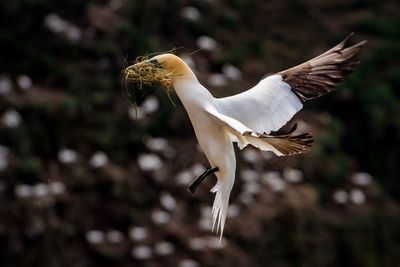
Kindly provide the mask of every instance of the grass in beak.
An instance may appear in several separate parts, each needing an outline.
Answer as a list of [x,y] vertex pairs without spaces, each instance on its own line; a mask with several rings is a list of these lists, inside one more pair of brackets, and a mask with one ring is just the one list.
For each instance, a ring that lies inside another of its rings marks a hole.
[[[123,72],[125,76],[125,81],[126,93],[130,102],[134,105],[136,110],[137,105],[136,100],[136,94],[138,89],[142,91],[144,87],[150,87],[161,86],[174,106],[175,105],[171,98],[170,93],[173,89],[172,78],[174,74],[166,69],[162,62],[157,63],[153,63],[149,62],[149,57],[143,56],[136,59],[133,65],[127,67]],[[128,83],[132,83],[134,87],[128,87]]]

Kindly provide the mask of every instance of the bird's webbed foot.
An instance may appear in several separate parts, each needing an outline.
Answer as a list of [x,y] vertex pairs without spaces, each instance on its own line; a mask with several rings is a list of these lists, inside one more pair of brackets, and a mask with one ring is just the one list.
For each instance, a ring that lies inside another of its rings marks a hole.
[[197,188],[204,180],[207,176],[216,172],[220,170],[219,169],[218,167],[214,167],[214,168],[209,167],[201,174],[188,186],[188,190],[193,194],[194,194]]

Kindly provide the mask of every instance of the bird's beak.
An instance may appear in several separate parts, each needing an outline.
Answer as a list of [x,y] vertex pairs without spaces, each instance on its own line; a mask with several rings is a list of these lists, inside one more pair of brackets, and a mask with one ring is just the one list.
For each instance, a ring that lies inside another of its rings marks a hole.
[[134,78],[135,77],[135,73],[137,73],[137,70],[141,68],[143,66],[143,62],[139,62],[139,63],[134,64],[127,67],[123,72],[123,75],[124,73],[126,79]]
[[124,70],[123,74],[125,74],[125,78],[128,79],[133,78],[136,76],[140,69],[145,68],[152,68],[161,66],[157,64],[159,64],[158,61],[154,60],[147,60],[139,62],[129,66]]
[[128,67],[123,70],[123,75],[125,76],[125,80],[136,83],[140,89],[144,85],[148,86],[161,85],[163,88],[168,90],[173,88],[172,79],[172,73],[168,72],[164,67],[162,63],[155,59],[149,59],[151,60],[146,59],[138,62]]

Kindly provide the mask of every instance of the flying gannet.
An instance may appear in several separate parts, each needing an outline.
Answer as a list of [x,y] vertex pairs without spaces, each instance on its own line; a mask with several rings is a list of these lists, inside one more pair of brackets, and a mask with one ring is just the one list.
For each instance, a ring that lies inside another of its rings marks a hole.
[[192,124],[198,141],[211,166],[188,187],[193,194],[197,187],[207,175],[215,173],[218,182],[210,191],[216,194],[212,209],[212,231],[216,226],[216,231],[222,237],[227,213],[229,198],[235,179],[236,161],[232,142],[236,142],[241,150],[249,144],[262,150],[271,151],[279,156],[286,156],[305,152],[310,148],[314,138],[309,133],[295,134],[296,124],[291,130],[284,134],[273,134],[283,126],[302,108],[304,101],[318,97],[335,90],[335,85],[343,80],[344,75],[352,71],[359,62],[352,59],[366,42],[365,40],[352,46],[346,46],[352,33],[346,39],[326,52],[306,62],[289,69],[276,73],[265,78],[252,88],[236,95],[220,98],[216,98],[200,83],[191,69],[182,59],[171,53],[161,54],[134,64],[125,69],[125,79],[150,84],[159,84],[174,90],[185,108]]

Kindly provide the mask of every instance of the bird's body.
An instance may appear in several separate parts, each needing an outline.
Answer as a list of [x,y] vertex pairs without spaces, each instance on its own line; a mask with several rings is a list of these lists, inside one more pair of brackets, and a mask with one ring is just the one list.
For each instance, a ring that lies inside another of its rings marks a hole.
[[243,148],[249,144],[263,150],[271,151],[280,156],[301,153],[309,149],[313,140],[309,134],[293,134],[295,127],[285,134],[275,135],[270,133],[278,130],[288,122],[302,107],[304,101],[324,94],[334,89],[334,84],[342,80],[342,77],[354,67],[356,62],[350,60],[359,50],[365,42],[361,42],[351,47],[344,47],[349,37],[326,53],[307,62],[295,67],[268,77],[262,80],[253,88],[237,95],[223,98],[214,98],[210,92],[198,81],[195,75],[182,59],[172,54],[164,54],[156,56],[145,62],[138,63],[126,69],[128,79],[131,71],[136,71],[153,65],[165,71],[176,93],[186,110],[193,126],[198,141],[217,177],[217,184],[210,190],[216,194],[212,210],[213,216],[213,227],[222,235],[225,223],[230,193],[235,180],[236,161],[234,151],[233,142],[237,142],[239,147]]
[[210,111],[215,112],[219,112],[217,102],[210,92],[203,86],[202,86],[194,75],[188,75],[188,78],[182,79],[178,79],[174,84],[175,91],[185,108],[191,121],[195,133],[200,146],[205,154],[209,162],[211,167],[218,167],[216,174],[218,181],[212,191],[217,193],[213,208],[213,228],[217,222],[217,231],[223,232],[226,214],[229,200],[229,196],[233,186],[235,178],[236,161],[232,141],[229,135],[229,131],[225,125],[214,117],[210,115]]

